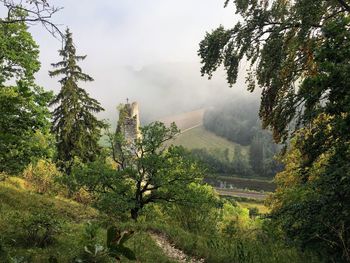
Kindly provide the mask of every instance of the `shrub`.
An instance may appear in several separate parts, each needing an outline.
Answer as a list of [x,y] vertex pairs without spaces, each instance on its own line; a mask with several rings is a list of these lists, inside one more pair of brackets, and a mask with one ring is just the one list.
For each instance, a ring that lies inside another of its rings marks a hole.
[[6,251],[4,243],[2,238],[0,235],[0,260],[3,258],[7,257],[7,251]]
[[23,176],[26,180],[29,186],[36,192],[42,194],[46,193],[57,194],[59,189],[58,185],[57,180],[61,175],[54,163],[48,160],[41,159],[34,164],[29,164],[23,173]]
[[0,182],[3,181],[5,181],[8,176],[5,172],[0,172]]
[[77,202],[82,204],[87,205],[92,204],[93,199],[93,195],[84,189],[83,188],[79,188],[76,192],[72,193],[72,194],[71,198]]
[[188,189],[188,195],[192,197],[187,199],[191,201],[183,204],[169,205],[165,207],[164,212],[170,219],[170,224],[174,223],[180,227],[192,233],[206,233],[207,235],[211,235],[217,231],[217,225],[220,219],[220,211],[218,208],[222,206],[222,203],[210,185],[191,184]]
[[44,210],[39,210],[35,213],[31,214],[27,217],[23,217],[20,221],[20,227],[19,231],[20,239],[25,246],[45,247],[55,242],[55,235],[59,233],[61,228],[60,223],[56,218],[56,216],[49,212]]
[[250,218],[254,218],[258,216],[259,216],[259,209],[256,207],[247,208],[249,209],[249,216]]
[[[22,247],[45,247],[54,243],[55,241],[55,236],[61,231],[61,225],[54,214],[44,207],[38,207],[28,213],[22,210],[22,212],[16,211],[4,211],[4,214],[0,220],[5,219],[0,227],[1,227],[1,233],[3,237],[2,241],[0,240],[2,244],[2,250],[0,247],[0,263],[1,261],[1,256],[6,253],[6,248],[17,246]],[[2,226],[7,226],[6,228]]]

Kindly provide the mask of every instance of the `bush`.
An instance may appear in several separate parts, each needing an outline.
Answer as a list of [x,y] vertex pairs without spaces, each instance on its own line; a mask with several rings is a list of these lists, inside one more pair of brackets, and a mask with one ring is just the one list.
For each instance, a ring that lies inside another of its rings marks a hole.
[[0,235],[0,259],[4,257],[7,257],[7,251],[6,251],[4,243],[2,238]]
[[55,235],[59,233],[61,228],[59,222],[53,214],[46,211],[40,211],[40,209],[37,213],[33,213],[28,217],[22,218],[20,224],[21,227],[20,232],[21,240],[24,245],[28,246],[41,247],[45,247],[53,243],[55,239]]
[[88,222],[85,228],[84,237],[84,242],[85,244],[84,249],[78,258],[74,259],[74,262],[85,263],[100,263],[113,262],[120,262],[121,256],[125,257],[130,260],[136,260],[135,254],[132,250],[125,246],[125,242],[133,236],[134,232],[132,231],[122,231],[115,226],[111,226],[107,229],[106,242],[106,246],[97,243],[97,237],[99,228],[99,224]]
[[[3,227],[0,232],[3,236],[1,243],[2,243],[2,250],[6,251],[6,248],[15,247],[45,247],[54,243],[56,235],[61,232],[61,224],[58,220],[56,215],[51,212],[47,207],[39,206],[27,211],[1,211],[3,212],[1,220],[5,219],[0,227]],[[2,226],[7,226],[6,229]],[[1,256],[0,261],[1,263]]]
[[110,258],[109,257],[108,252],[105,247],[98,243],[98,234],[100,226],[95,222],[88,222],[85,227],[83,235],[84,239],[82,243],[84,245],[82,250],[79,254],[78,258],[76,258],[72,261],[79,263],[103,263],[110,262]]
[[207,235],[211,235],[217,231],[217,225],[220,219],[220,211],[218,208],[222,206],[222,203],[211,186],[207,185],[191,184],[188,189],[188,195],[191,196],[190,202],[182,204],[174,204],[166,206],[163,210],[165,215],[169,217],[168,223],[176,225],[192,233],[206,233]]
[[5,181],[8,176],[5,172],[0,172],[0,182],[3,181]]
[[247,208],[249,209],[249,216],[250,218],[254,218],[258,216],[259,216],[259,209],[256,207]]
[[83,188],[79,188],[77,191],[71,194],[71,198],[75,201],[84,205],[87,205],[92,204],[93,200],[93,195],[84,189]]
[[59,186],[56,180],[61,177],[61,173],[58,170],[54,163],[48,160],[41,159],[34,164],[29,164],[23,172],[23,176],[26,180],[29,186],[36,192],[42,194],[46,193],[53,194],[57,194],[59,190]]

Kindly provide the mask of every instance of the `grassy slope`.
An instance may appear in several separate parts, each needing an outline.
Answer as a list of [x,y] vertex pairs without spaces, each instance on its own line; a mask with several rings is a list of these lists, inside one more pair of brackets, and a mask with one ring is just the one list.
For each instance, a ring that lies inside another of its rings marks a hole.
[[[41,195],[35,194],[25,189],[23,180],[12,178],[6,182],[0,182],[0,239],[11,256],[32,256],[31,262],[40,263],[49,262],[48,258],[52,255],[57,257],[59,263],[69,263],[73,257],[83,250],[83,233],[85,223],[89,220],[98,220],[101,222],[108,223],[97,211],[89,207],[78,204],[69,200]],[[46,248],[29,248],[21,247],[15,244],[4,243],[4,240],[11,240],[15,236],[8,236],[9,229],[14,228],[16,231],[16,225],[20,219],[31,213],[35,210],[44,208],[52,211],[62,224],[62,232],[56,237],[57,241],[52,245]],[[173,243],[188,254],[201,258],[206,258],[208,262],[234,262],[227,260],[236,258],[237,253],[243,251],[241,247],[234,245],[237,243],[233,242],[228,246],[224,246],[220,243],[213,243],[212,237],[205,237],[200,235],[187,232],[180,228],[168,225],[158,225],[156,229],[166,234]],[[293,249],[282,247],[274,241],[264,244],[253,241],[249,242],[244,245],[244,252],[250,255],[250,260],[245,262],[259,262],[264,263],[271,262],[275,263],[304,262],[317,262],[310,260],[306,261],[299,257],[298,252]],[[133,238],[128,242],[128,246],[135,251],[139,262],[146,262],[169,263],[174,262],[168,259],[147,233],[147,228],[141,223],[140,227],[133,228],[137,231]],[[99,243],[104,245],[105,229],[101,229],[99,235]],[[12,219],[9,214],[20,212],[20,215],[15,222],[8,220]],[[0,252],[0,262],[6,262],[1,259],[1,253]],[[130,262],[123,258],[122,262]],[[249,205],[260,205],[253,203]]]
[[[71,262],[71,259],[77,256],[84,248],[84,240],[83,235],[87,221],[96,221],[105,225],[110,223],[94,209],[66,199],[36,194],[27,190],[23,180],[16,178],[9,178],[4,182],[0,182],[0,244],[10,256],[19,258],[22,257],[31,258],[33,263],[48,262],[49,256],[54,256],[58,258],[59,262]],[[19,233],[23,219],[35,214],[44,212],[48,212],[54,216],[61,224],[61,232],[55,236],[55,243],[45,248],[39,248],[27,246],[19,243],[21,233]],[[139,230],[129,242],[129,247],[133,249],[141,262],[171,262],[157,246],[147,233],[140,231]],[[105,236],[106,230],[101,228],[99,232],[99,236],[98,240],[100,244],[105,244]],[[4,262],[1,256],[0,250],[0,262]]]
[[200,149],[204,148],[215,151],[215,149],[223,150],[228,149],[230,158],[233,158],[234,152],[235,147],[241,147],[242,154],[246,155],[248,151],[248,147],[243,147],[228,140],[224,138],[218,136],[213,133],[208,131],[202,126],[198,126],[183,133],[176,137],[176,138],[172,143],[175,145],[181,145],[189,149]]
[[176,138],[172,143],[176,145],[181,145],[189,149],[201,149],[205,148],[212,151],[216,149],[222,150],[229,149],[229,156],[233,159],[234,151],[235,147],[241,147],[243,154],[246,154],[248,150],[248,147],[243,147],[213,133],[206,130],[203,126],[203,121],[204,109],[198,109],[200,110],[193,111],[171,116],[164,117],[159,120],[167,125],[174,121],[182,133],[176,137]]

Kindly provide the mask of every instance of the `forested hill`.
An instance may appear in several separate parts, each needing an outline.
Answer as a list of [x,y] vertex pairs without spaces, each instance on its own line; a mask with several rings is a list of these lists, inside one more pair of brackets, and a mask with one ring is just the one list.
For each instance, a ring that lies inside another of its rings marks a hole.
[[225,101],[223,104],[218,104],[206,110],[204,116],[203,122],[206,129],[233,142],[243,145],[250,145],[254,137],[262,130],[258,116],[258,109],[259,105],[257,100],[249,100],[242,98]]
[[207,166],[212,173],[231,175],[242,177],[256,176],[261,177],[273,177],[281,167],[274,159],[275,154],[278,152],[279,146],[273,143],[272,138],[270,133],[261,129],[260,122],[258,118],[258,101],[254,99],[247,100],[241,97],[236,97],[206,109],[200,109],[198,110],[162,118],[161,121],[169,125],[171,122],[175,122],[182,132],[177,136],[173,142],[176,145],[181,145],[187,148]]

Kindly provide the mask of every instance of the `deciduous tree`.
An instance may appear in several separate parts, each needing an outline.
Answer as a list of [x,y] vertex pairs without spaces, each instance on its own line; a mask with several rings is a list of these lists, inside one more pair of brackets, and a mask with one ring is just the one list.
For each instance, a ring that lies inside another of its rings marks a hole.
[[[117,135],[110,141],[114,152],[113,157],[118,166],[117,170],[108,168],[105,164],[98,164],[97,162],[77,167],[74,171],[77,181],[81,182],[90,191],[97,194],[98,203],[100,208],[111,214],[116,214],[128,211],[133,219],[136,221],[145,206],[154,203],[172,203],[185,204],[191,202],[190,187],[191,183],[200,183],[203,175],[200,167],[198,164],[183,147],[175,146],[168,147],[165,143],[173,138],[179,132],[174,124],[169,127],[165,127],[164,123],[156,122],[141,128],[141,137],[132,142],[126,142],[121,134],[115,134]],[[117,149],[114,145],[118,145]]]
[[0,128],[0,171],[4,171],[10,173],[18,173],[31,161],[41,158],[52,157],[53,153],[52,139],[49,133],[50,127],[49,119],[50,115],[47,106],[52,97],[51,92],[46,92],[35,84],[34,74],[38,71],[40,67],[38,47],[31,35],[27,30],[27,26],[22,22],[15,23],[0,23]]
[[294,240],[301,247],[314,249],[330,262],[350,262],[350,231],[349,227],[350,173],[349,163],[350,141],[349,133],[350,127],[350,62],[350,14],[349,1],[343,0],[326,1],[324,0],[270,1],[244,0],[235,2],[236,11],[243,19],[231,29],[220,27],[206,36],[200,45],[199,54],[203,61],[202,73],[210,76],[222,63],[226,69],[228,82],[232,84],[236,81],[239,62],[244,59],[251,62],[250,73],[248,78],[249,89],[254,90],[256,86],[262,87],[262,96],[260,112],[264,127],[271,127],[276,142],[287,141],[291,136],[293,142],[285,158],[286,169],[278,175],[278,189],[272,200],[272,216],[290,240]]

